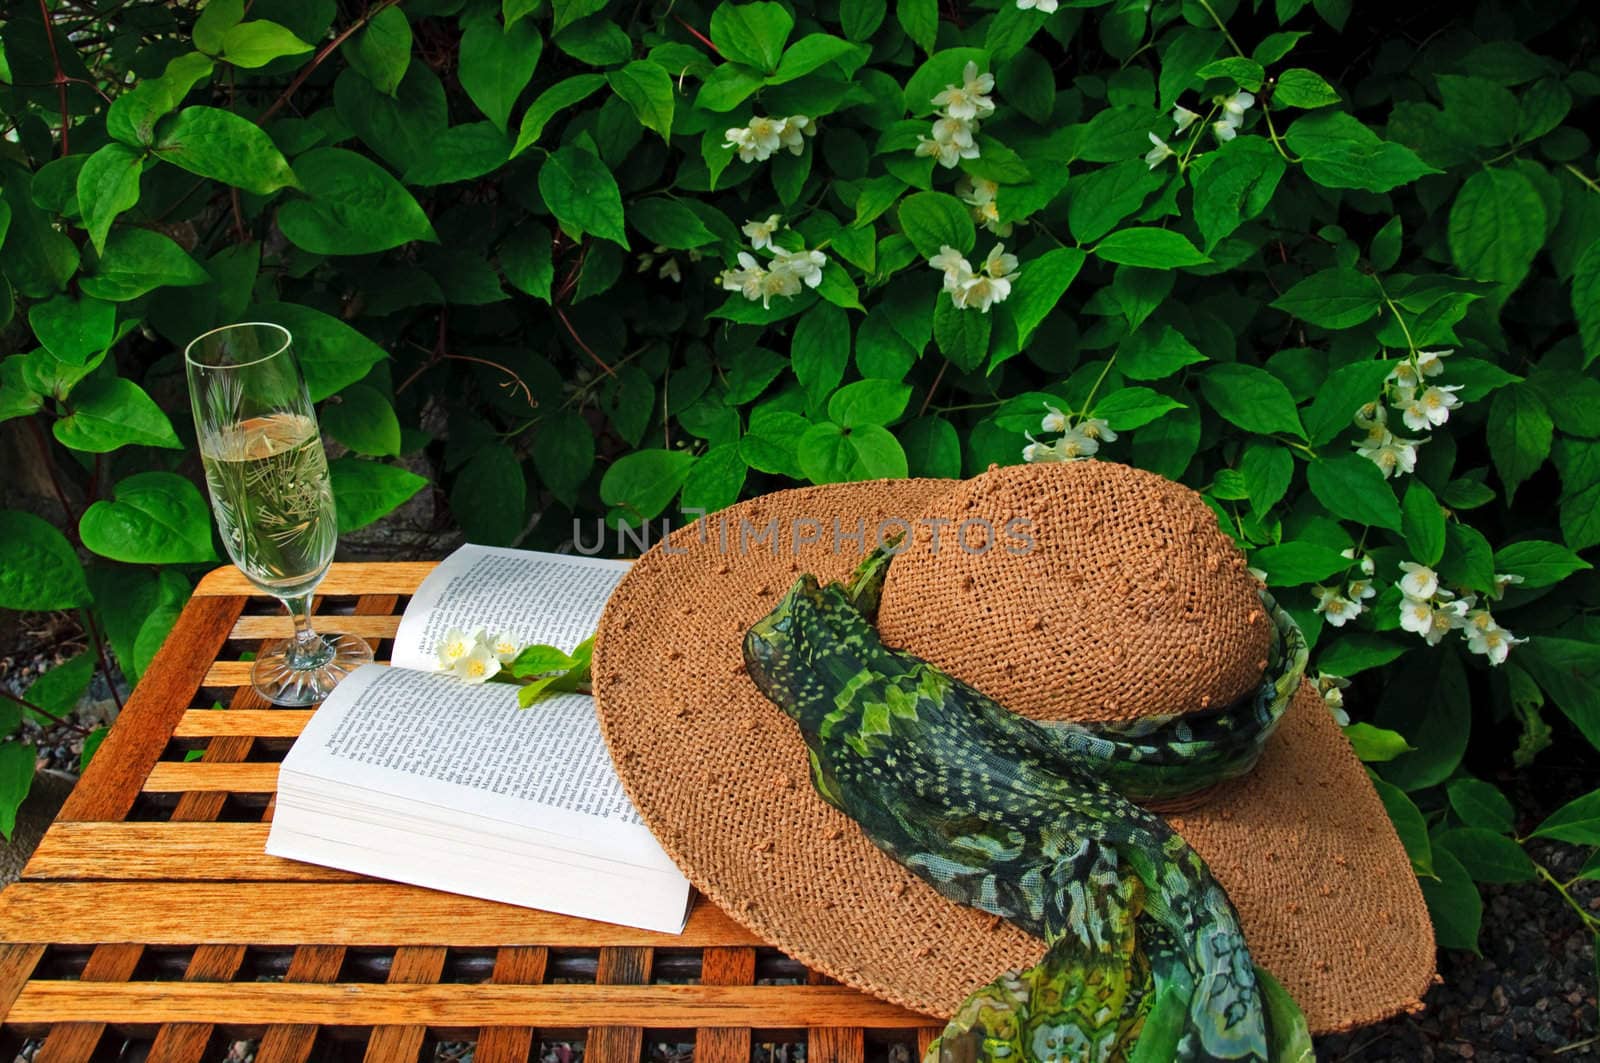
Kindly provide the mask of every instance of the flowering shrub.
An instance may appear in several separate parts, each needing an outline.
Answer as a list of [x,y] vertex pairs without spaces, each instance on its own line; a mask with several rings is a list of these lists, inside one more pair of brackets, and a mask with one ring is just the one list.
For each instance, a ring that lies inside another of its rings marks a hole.
[[[0,607],[77,610],[130,678],[148,665],[199,571],[219,560],[199,489],[177,350],[198,332],[233,319],[273,319],[292,329],[329,439],[342,530],[354,531],[431,489],[472,540],[557,546],[580,515],[635,525],[799,483],[975,473],[996,462],[1111,459],[1147,467],[1196,487],[1312,641],[1321,687],[1374,774],[1425,885],[1444,944],[1470,948],[1478,931],[1477,882],[1536,876],[1520,843],[1531,835],[1600,846],[1600,792],[1535,825],[1482,778],[1600,743],[1600,659],[1592,553],[1600,538],[1600,192],[1592,140],[1600,66],[1581,46],[1597,29],[1584,4],[1353,7],[1347,0],[1079,0],[618,4],[602,0],[210,1],[200,11],[149,1],[63,5],[1,1],[0,420],[57,519],[0,511]],[[95,663],[87,656],[51,671],[0,717],[0,734],[14,733],[21,712],[60,713],[83,691]],[[0,741],[0,828],[26,789],[32,751]],[[477,650],[484,674],[505,662]]]

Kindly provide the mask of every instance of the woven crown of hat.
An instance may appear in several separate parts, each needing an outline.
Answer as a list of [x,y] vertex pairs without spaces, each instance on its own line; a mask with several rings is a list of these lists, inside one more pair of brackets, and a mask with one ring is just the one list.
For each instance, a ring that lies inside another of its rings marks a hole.
[[1272,628],[1243,557],[1197,492],[1155,474],[1118,464],[1086,461],[996,469],[955,486],[920,517],[923,526],[947,529],[937,547],[918,537],[894,560],[885,582],[877,624],[885,642],[927,660],[1012,710],[1040,720],[1119,721],[1219,709],[1256,688],[1265,667]]

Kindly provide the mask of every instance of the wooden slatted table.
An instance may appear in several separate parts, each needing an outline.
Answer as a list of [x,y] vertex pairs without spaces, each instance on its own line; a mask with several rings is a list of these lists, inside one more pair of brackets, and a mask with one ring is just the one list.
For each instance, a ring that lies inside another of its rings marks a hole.
[[[434,1059],[438,1044],[468,1040],[478,1063],[539,1059],[541,1042],[582,1042],[587,1063],[625,1063],[682,1056],[661,1046],[691,1045],[701,1063],[739,1063],[772,1054],[761,1045],[802,1044],[811,1063],[917,1059],[936,1032],[924,1017],[831,982],[770,948],[700,897],[683,936],[662,935],[394,884],[264,855],[279,763],[311,712],[270,708],[249,689],[245,653],[290,630],[279,603],[259,596],[229,567],[207,575],[18,882],[0,892],[0,1053],[33,1048],[37,1063],[85,1060],[221,1061],[234,1040],[257,1040],[256,1061]],[[403,605],[432,564],[335,565],[319,591],[319,628],[369,638],[384,661]]]

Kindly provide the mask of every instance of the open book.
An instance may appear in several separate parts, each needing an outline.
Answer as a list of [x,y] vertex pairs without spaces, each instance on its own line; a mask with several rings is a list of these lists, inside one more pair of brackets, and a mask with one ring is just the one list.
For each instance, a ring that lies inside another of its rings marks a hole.
[[267,853],[427,887],[663,932],[682,932],[688,909],[690,886],[638,817],[614,772],[589,695],[571,693],[548,696],[526,709],[518,708],[516,685],[492,682],[475,685],[436,670],[436,648],[450,629],[509,632],[519,645],[544,642],[569,652],[595,630],[607,598],[628,567],[624,562],[466,545],[428,575],[405,611],[394,642],[391,666],[367,665],[348,676],[314,714],[282,764]]

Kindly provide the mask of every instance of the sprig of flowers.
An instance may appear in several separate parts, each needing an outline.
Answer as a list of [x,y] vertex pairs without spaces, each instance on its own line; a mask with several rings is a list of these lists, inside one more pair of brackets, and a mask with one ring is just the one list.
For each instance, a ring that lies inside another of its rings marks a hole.
[[1395,435],[1389,426],[1390,410],[1398,410],[1404,427],[1414,432],[1428,432],[1447,423],[1453,411],[1463,404],[1456,394],[1464,386],[1427,383],[1444,371],[1444,360],[1453,350],[1417,350],[1398,364],[1389,375],[1379,398],[1361,408],[1354,417],[1355,425],[1366,430],[1367,437],[1356,445],[1357,453],[1376,463],[1386,478],[1415,472],[1418,447],[1428,441],[1424,438],[1408,438]]
[[1000,186],[996,181],[963,175],[956,184],[955,195],[969,206],[975,223],[1003,238],[1011,236],[1014,227],[1011,222],[1002,223],[999,218],[997,198]]
[[727,128],[723,148],[736,148],[741,162],[764,162],[782,148],[786,148],[794,155],[803,153],[805,137],[817,134],[815,120],[802,114],[782,118],[755,116],[744,126]]
[[929,266],[943,272],[943,286],[958,309],[976,309],[986,314],[991,306],[1004,300],[1010,295],[1012,282],[1020,274],[1017,257],[1004,251],[1004,243],[996,243],[977,271],[957,249],[948,245],[942,245],[939,253],[927,260]]
[[[1243,123],[1246,113],[1256,102],[1253,94],[1241,90],[1229,95],[1214,97],[1211,114],[1220,113],[1221,117],[1212,122],[1210,128],[1219,143],[1225,143],[1235,138]],[[1153,146],[1143,157],[1150,169],[1154,169],[1167,159],[1178,156],[1179,152],[1158,134],[1151,132],[1147,135]],[[1202,118],[1200,114],[1181,105],[1176,105],[1171,115],[1174,127],[1171,137],[1175,139],[1182,136]],[[1197,129],[1190,139],[1190,151],[1201,130]]]
[[780,215],[774,214],[763,220],[749,220],[740,230],[751,239],[752,251],[770,250],[774,256],[765,263],[750,252],[742,251],[737,254],[738,268],[723,271],[718,277],[718,285],[725,290],[741,292],[750,301],[761,300],[763,307],[769,307],[773,296],[793,297],[805,287],[815,288],[820,285],[827,259],[821,250],[788,250],[773,240],[781,224]]
[[1086,460],[1094,456],[1100,448],[1101,442],[1113,442],[1119,437],[1105,419],[1083,416],[1075,418],[1056,407],[1045,403],[1047,412],[1041,421],[1041,432],[1049,434],[1060,433],[1058,438],[1048,443],[1039,441],[1030,433],[1024,433],[1029,441],[1022,454],[1024,461],[1034,463]]
[[[1402,595],[1400,610],[1400,628],[1418,634],[1431,646],[1436,645],[1451,631],[1462,630],[1470,652],[1484,656],[1493,667],[1503,664],[1514,647],[1528,640],[1516,637],[1495,620],[1489,608],[1473,594],[1458,596],[1441,585],[1438,575],[1432,568],[1415,562],[1401,562],[1399,568],[1404,574],[1399,584]],[[1508,586],[1522,582],[1521,576],[1496,574],[1494,598],[1501,597]]]
[[949,85],[930,99],[933,106],[939,109],[939,116],[932,122],[931,137],[918,136],[917,156],[932,156],[945,168],[954,168],[963,159],[979,158],[981,152],[975,140],[980,128],[980,120],[994,114],[996,107],[990,94],[995,86],[994,75],[979,72],[976,62],[969,61],[965,66],[962,85]]
[[519,682],[518,703],[525,708],[541,696],[555,693],[588,690],[592,636],[569,653],[554,646],[539,644],[523,646],[510,634],[504,632],[491,636],[481,627],[468,631],[453,629],[446,632],[436,651],[437,671],[452,674],[473,686],[494,680]]

